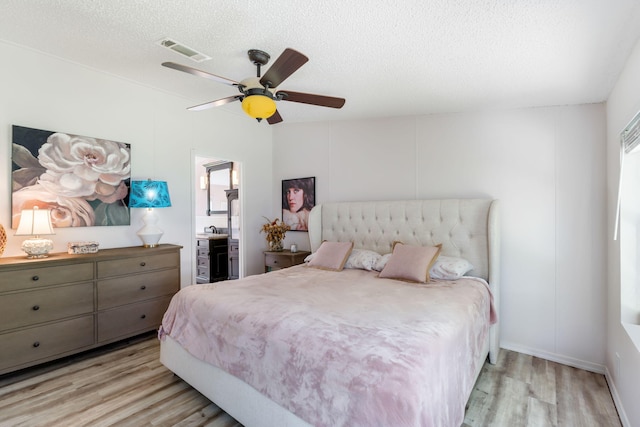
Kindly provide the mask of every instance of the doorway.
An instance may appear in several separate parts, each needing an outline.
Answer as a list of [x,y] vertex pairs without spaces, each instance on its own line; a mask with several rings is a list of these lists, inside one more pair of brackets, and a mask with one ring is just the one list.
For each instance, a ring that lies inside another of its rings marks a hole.
[[194,185],[193,228],[195,232],[192,283],[209,283],[222,280],[239,278],[242,264],[239,248],[241,244],[239,225],[241,212],[237,195],[240,187],[241,167],[240,163],[236,161],[203,155],[194,153]]

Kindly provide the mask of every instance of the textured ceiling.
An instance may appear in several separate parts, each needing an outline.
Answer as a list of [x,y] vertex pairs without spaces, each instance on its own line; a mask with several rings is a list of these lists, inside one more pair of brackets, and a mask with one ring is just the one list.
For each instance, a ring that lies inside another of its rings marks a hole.
[[[640,34],[640,1],[636,0],[387,0],[351,1],[337,0],[309,1],[135,0],[2,0],[0,11],[0,40],[25,46],[184,97],[185,107],[236,94],[235,88],[159,66],[164,61],[178,62],[238,81],[256,73],[245,51],[254,47],[271,53],[272,61],[288,46],[306,54],[311,60],[285,81],[279,88],[342,97],[348,101],[341,110],[283,102],[277,105],[285,122],[353,119],[450,112],[503,107],[556,105],[601,102],[607,98],[620,71]],[[199,64],[155,44],[164,37],[173,38],[213,58]],[[218,108],[242,114],[238,102]],[[208,110],[192,114],[215,114]]]

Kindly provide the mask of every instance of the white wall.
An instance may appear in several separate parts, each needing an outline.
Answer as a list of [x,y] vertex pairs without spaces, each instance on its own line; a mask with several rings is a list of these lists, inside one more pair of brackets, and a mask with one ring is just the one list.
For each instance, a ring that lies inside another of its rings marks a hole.
[[[274,128],[274,201],[279,199],[281,179],[315,176],[317,203],[325,201],[471,197],[500,199],[502,210],[502,245],[501,342],[504,347],[603,373],[605,357],[605,252],[604,248],[605,198],[605,117],[603,104],[486,113],[392,118],[381,120],[279,125]],[[289,233],[285,245],[295,242],[303,248],[309,248],[307,233]],[[279,216],[278,207],[274,205],[273,216]]]
[[607,375],[611,389],[625,425],[634,426],[640,425],[640,406],[637,402],[640,391],[640,354],[632,342],[621,324],[620,296],[620,248],[619,241],[613,241],[613,233],[615,217],[619,170],[619,135],[626,125],[640,109],[640,82],[637,78],[640,74],[640,42],[635,48],[617,82],[607,102],[607,208],[608,275],[607,273],[608,291],[607,343],[606,359]]
[[[4,64],[0,70],[0,221],[8,230],[10,222],[11,124],[109,139],[132,144],[132,179],[156,178],[168,181],[173,207],[159,210],[160,226],[166,231],[160,242],[182,245],[182,286],[190,284],[195,260],[194,251],[195,231],[192,226],[194,215],[194,152],[209,157],[228,158],[242,162],[242,202],[247,213],[244,217],[246,229],[244,251],[246,272],[250,274],[263,271],[262,251],[266,246],[257,231],[262,223],[261,215],[269,213],[272,207],[271,186],[265,178],[272,176],[271,153],[271,129],[240,114],[236,115],[214,110],[200,113],[189,112],[184,109],[193,101],[183,99],[72,63],[13,45],[0,42],[0,54]],[[135,233],[142,226],[140,209],[133,209],[131,226],[57,229],[54,237],[54,251],[66,251],[67,242],[77,240],[97,240],[102,248],[140,245],[140,241]],[[4,256],[24,255],[19,248],[23,238],[17,237],[9,230],[9,242]]]

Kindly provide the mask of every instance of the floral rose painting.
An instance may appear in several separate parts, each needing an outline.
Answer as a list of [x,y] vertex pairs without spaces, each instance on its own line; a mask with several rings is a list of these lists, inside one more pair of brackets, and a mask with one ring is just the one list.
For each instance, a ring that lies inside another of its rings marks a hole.
[[130,144],[65,133],[34,129],[13,125],[12,130],[13,141],[12,150],[12,228],[17,228],[22,210],[35,207],[51,209],[51,219],[54,227],[68,227],[130,225],[128,202],[130,178]]

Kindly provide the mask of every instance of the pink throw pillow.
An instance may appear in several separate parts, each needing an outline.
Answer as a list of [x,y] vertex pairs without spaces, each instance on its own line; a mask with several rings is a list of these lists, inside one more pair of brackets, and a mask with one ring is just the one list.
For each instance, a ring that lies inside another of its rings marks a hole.
[[321,269],[338,271],[342,270],[353,248],[353,242],[335,242],[323,241],[321,245],[314,254],[313,258],[309,261],[308,266]]
[[434,246],[418,246],[406,245],[399,242],[396,242],[389,260],[379,275],[380,278],[386,278],[403,280],[421,283],[425,283],[430,281],[429,270],[438,256],[441,250],[441,244]]

